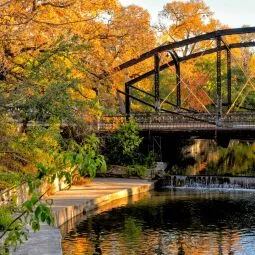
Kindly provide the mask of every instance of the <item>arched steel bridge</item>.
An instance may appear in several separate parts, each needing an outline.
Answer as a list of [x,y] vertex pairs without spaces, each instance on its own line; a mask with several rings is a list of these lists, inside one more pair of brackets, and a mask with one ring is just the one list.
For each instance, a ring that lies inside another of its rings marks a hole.
[[[154,68],[130,80],[125,83],[125,90],[119,90],[117,92],[125,96],[125,114],[118,117],[105,117],[101,122],[99,126],[99,130],[108,130],[114,127],[116,123],[124,121],[132,116],[138,123],[141,130],[176,131],[202,130],[206,131],[223,130],[239,130],[248,132],[255,129],[255,112],[253,106],[247,107],[238,106],[239,111],[235,111],[238,102],[238,98],[233,98],[232,77],[232,61],[233,57],[232,50],[239,48],[254,47],[255,43],[248,34],[253,34],[255,40],[255,27],[240,28],[219,30],[180,41],[167,44],[158,47],[124,63],[114,69],[114,72],[124,70],[150,58],[154,58]],[[185,108],[182,103],[182,89],[183,83],[181,71],[181,64],[189,60],[198,58],[212,53],[216,53],[216,82],[215,87],[216,101],[214,111],[210,111],[205,108],[206,112],[198,112],[193,109]],[[174,66],[176,78],[175,102],[170,102],[165,99],[160,97],[160,72],[170,67]],[[184,47],[192,47],[198,43],[210,41],[210,48],[204,47],[198,51],[186,55],[180,54],[180,50]],[[149,93],[135,85],[138,83],[151,76],[154,76],[154,93]],[[222,88],[222,74],[223,64],[222,55],[223,51],[226,55],[226,67],[227,71],[226,80],[226,99],[223,100]],[[131,107],[131,101],[136,101],[154,109],[150,112],[132,112]],[[245,83],[240,88],[238,95],[239,98],[248,84],[252,86],[255,92],[255,86],[251,83],[252,77],[248,77]],[[136,91],[153,99],[153,103],[144,100],[132,94],[132,91]],[[166,54],[172,58],[167,62],[163,64],[160,60],[161,54]],[[234,35],[239,35],[237,42],[227,43],[229,35],[233,39]],[[164,107],[162,105],[167,105],[172,107],[171,109]]]

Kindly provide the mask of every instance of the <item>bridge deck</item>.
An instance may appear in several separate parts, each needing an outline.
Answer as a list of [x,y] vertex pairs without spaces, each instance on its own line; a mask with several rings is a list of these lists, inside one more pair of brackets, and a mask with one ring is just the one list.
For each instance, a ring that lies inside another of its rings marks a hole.
[[[186,113],[177,114],[161,113],[157,114],[153,113],[139,114],[134,114],[131,116],[135,121],[138,125],[139,131],[159,131],[163,132],[186,131],[188,132],[193,131],[231,131],[235,130],[240,131],[244,130],[249,131],[255,131],[255,113],[240,112],[230,114],[222,118],[221,123],[216,123],[216,117],[212,115],[201,113],[188,114]],[[125,123],[126,119],[125,116],[113,116],[109,117],[104,117],[98,124],[98,131],[104,132],[116,130],[120,124]]]

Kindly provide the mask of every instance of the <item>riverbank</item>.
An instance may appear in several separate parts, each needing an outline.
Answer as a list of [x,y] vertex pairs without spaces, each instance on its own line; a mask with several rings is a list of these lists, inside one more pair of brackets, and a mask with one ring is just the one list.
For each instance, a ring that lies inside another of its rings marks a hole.
[[[68,222],[68,221],[81,214],[87,214],[92,211],[97,210],[111,204],[109,209],[114,207],[113,201],[145,193],[153,189],[154,189],[154,184],[145,180],[135,179],[96,178],[90,185],[72,186],[70,190],[65,190],[57,192],[53,195],[47,198],[53,200],[52,209],[55,219],[55,227],[43,226],[40,232],[34,233],[31,232],[28,241],[19,247],[16,252],[11,253],[17,255],[34,255],[38,254],[49,255],[58,255],[62,254],[61,241],[61,236],[59,227]],[[118,206],[117,202],[116,206]]]

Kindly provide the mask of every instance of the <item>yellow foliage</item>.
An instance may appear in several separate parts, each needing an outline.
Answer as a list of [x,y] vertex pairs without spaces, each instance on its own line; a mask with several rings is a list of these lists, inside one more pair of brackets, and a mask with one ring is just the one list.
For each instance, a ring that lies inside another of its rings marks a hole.
[[[165,5],[163,10],[160,15],[160,31],[162,36],[161,39],[161,43],[176,41],[186,39],[216,30],[222,27],[219,21],[213,18],[213,14],[209,7],[202,1],[176,1],[170,2]],[[205,42],[201,42],[201,43],[191,46],[184,47],[181,54],[186,55],[193,52],[197,48],[204,48],[206,44]]]

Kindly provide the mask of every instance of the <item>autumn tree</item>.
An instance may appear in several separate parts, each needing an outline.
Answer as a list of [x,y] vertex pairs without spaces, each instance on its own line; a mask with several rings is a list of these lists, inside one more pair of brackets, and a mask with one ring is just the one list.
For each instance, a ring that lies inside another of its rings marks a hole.
[[[80,89],[91,97],[100,97],[100,104],[104,105],[105,109],[109,109],[114,100],[116,87],[123,83],[125,79],[124,75],[109,76],[113,68],[129,59],[137,56],[143,52],[154,47],[155,36],[150,26],[150,17],[148,12],[137,6],[122,7],[119,2],[114,0],[86,1],[55,1],[51,0],[47,1],[19,1],[11,0],[0,6],[1,11],[0,20],[1,31],[0,36],[1,40],[0,51],[1,68],[0,66],[1,79],[11,78],[15,80],[23,78],[23,74],[20,70],[23,66],[15,61],[16,58],[25,58],[37,55],[53,45],[56,40],[61,37],[70,38],[70,34],[77,36],[82,44],[87,46],[88,50],[80,51],[76,56],[80,61],[72,61],[75,65],[79,64],[76,69],[76,75],[83,79],[83,84]],[[18,73],[13,67],[14,64],[19,66]],[[137,70],[145,69],[142,64]]]
[[[160,37],[160,43],[163,44],[180,41],[186,39],[187,39],[216,30],[222,27],[219,21],[214,18],[213,13],[203,0],[191,0],[189,1],[172,1],[166,4],[159,15],[159,22],[158,29]],[[213,103],[208,85],[211,77],[207,72],[203,72],[203,68],[201,64],[209,61],[213,67],[215,61],[209,56],[205,56],[202,58],[196,59],[181,63],[181,78],[182,98],[183,106],[188,109],[192,109],[200,111],[207,111],[206,107]],[[179,57],[186,56],[196,52],[205,50],[210,48],[214,45],[214,41],[203,41],[175,49]],[[164,97],[171,94],[173,98],[174,93],[170,92],[174,90],[175,82],[175,71],[172,67],[165,71],[164,76],[172,76],[170,84],[162,84],[162,86],[167,86],[168,90],[162,90],[163,96]],[[170,54],[166,54],[162,56],[162,62],[165,63],[172,59]],[[212,71],[215,74],[216,69]],[[201,62],[200,59],[204,59]],[[169,99],[172,98],[168,96]]]
[[[159,18],[159,30],[161,33],[161,41],[165,42],[165,41],[169,42],[178,41],[200,35],[201,34],[209,32],[216,30],[221,26],[218,20],[213,18],[213,13],[207,5],[201,0],[191,0],[186,2],[182,1],[174,1],[166,4],[163,9],[160,13]],[[196,44],[193,44],[191,47],[187,46],[184,48],[182,52],[184,56],[193,52],[196,48]]]
[[[155,35],[150,25],[150,17],[148,12],[137,6],[122,7],[117,0],[109,0],[69,1],[65,0],[57,1],[52,0],[44,1],[31,0],[27,1],[10,0],[0,5],[0,116],[4,123],[12,123],[15,127],[15,120],[22,124],[21,132],[25,137],[28,124],[35,121],[47,126],[52,124],[52,119],[56,120],[57,124],[64,125],[69,124],[79,132],[84,129],[86,123],[96,120],[103,114],[107,114],[112,111],[118,111],[116,97],[116,87],[122,87],[126,78],[123,73],[113,74],[112,69],[130,58],[135,57],[155,46]],[[3,128],[5,135],[1,137],[3,144],[9,143],[8,148],[13,150],[11,135],[14,131],[8,125]],[[146,68],[145,64],[132,69],[136,73],[142,72]],[[19,140],[19,135],[15,136]]]

